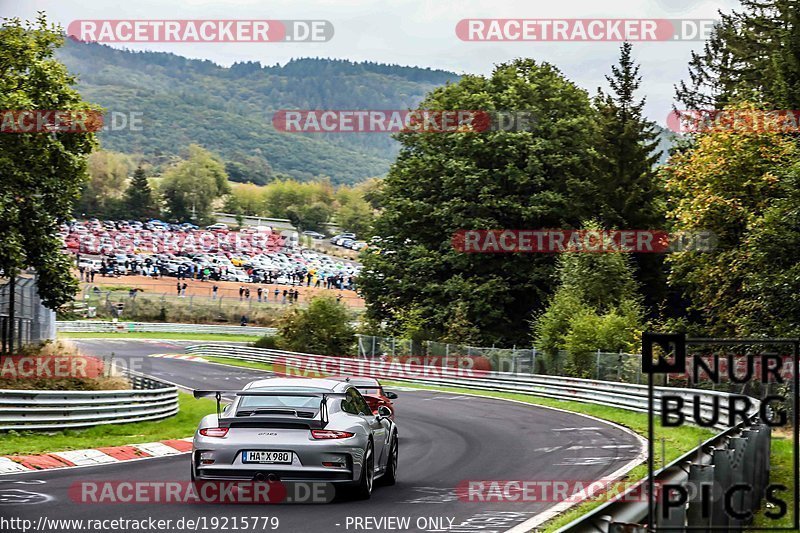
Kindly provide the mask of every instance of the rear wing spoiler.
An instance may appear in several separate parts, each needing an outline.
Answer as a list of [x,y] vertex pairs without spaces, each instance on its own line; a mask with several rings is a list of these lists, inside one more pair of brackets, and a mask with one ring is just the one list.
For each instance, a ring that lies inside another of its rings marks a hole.
[[[325,427],[328,422],[328,409],[327,402],[328,398],[343,398],[347,394],[343,392],[332,392],[324,391],[320,392],[270,391],[248,390],[194,390],[193,395],[195,398],[212,397],[216,398],[216,404],[218,420],[221,416],[221,400],[223,396],[227,396],[248,397],[252,396],[273,397],[277,396],[292,397],[304,397],[309,398],[316,397],[320,397],[320,417],[319,421],[308,420],[295,422],[294,420],[286,417],[255,416],[249,417],[245,420],[252,423],[287,423],[288,419],[294,422],[310,426],[320,426],[313,429],[320,429]],[[229,424],[234,420],[226,420],[225,423]]]

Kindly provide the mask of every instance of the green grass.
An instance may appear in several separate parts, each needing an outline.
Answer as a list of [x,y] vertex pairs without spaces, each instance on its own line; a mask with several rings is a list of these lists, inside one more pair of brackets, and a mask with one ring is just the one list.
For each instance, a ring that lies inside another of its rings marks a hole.
[[[763,511],[756,514],[754,521],[754,527],[765,528],[775,528],[780,527],[789,528],[793,527],[793,491],[800,489],[793,486],[794,481],[792,473],[794,468],[793,453],[793,437],[788,433],[781,435],[774,434],[771,443],[771,461],[770,484],[781,484],[787,487],[788,491],[777,492],[776,495],[785,501],[788,508],[786,515],[778,519],[772,519],[764,516]],[[777,512],[777,507],[770,511]]]
[[260,335],[235,334],[215,334],[199,333],[167,332],[100,332],[96,333],[88,332],[58,332],[58,338],[90,338],[149,339],[186,340],[211,341],[254,342],[260,338]]
[[262,370],[269,371],[273,370],[272,364],[255,362],[243,361],[230,358],[213,356],[202,355],[202,358],[208,361],[218,363],[225,364],[231,366],[241,367]]
[[163,420],[124,424],[102,425],[83,430],[66,430],[53,433],[31,432],[19,432],[12,431],[0,434],[0,455],[31,454],[141,443],[184,438],[193,435],[201,418],[216,411],[215,401],[208,399],[195,399],[189,394],[179,393],[180,412],[176,415]]

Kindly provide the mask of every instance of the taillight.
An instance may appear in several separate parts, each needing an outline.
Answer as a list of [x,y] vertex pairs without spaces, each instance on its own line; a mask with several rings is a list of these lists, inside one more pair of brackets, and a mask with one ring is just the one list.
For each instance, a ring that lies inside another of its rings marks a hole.
[[355,434],[350,432],[330,430],[312,430],[311,434],[314,439],[341,439],[353,437]]
[[229,428],[204,428],[199,430],[200,434],[207,437],[213,437],[220,438],[225,437],[229,430]]

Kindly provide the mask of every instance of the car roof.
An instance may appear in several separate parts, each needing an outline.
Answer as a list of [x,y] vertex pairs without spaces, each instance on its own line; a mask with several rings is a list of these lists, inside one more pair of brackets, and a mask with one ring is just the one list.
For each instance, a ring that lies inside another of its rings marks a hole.
[[381,385],[377,379],[369,377],[361,377],[339,376],[329,378],[338,381],[345,381],[356,387],[363,386],[374,387],[378,387]]
[[314,388],[326,390],[333,392],[344,392],[351,384],[333,379],[317,378],[269,378],[250,382],[244,388],[244,390],[259,388],[276,388],[301,387]]

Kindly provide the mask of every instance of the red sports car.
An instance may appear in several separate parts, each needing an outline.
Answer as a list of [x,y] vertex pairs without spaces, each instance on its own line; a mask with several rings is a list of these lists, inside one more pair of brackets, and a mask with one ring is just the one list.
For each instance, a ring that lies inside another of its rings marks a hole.
[[392,400],[398,397],[396,393],[385,390],[377,379],[366,377],[340,377],[335,379],[346,380],[358,389],[368,404],[373,413],[377,414],[379,407],[383,406],[387,407],[391,410],[392,414],[390,418],[394,421],[395,413],[395,407]]

